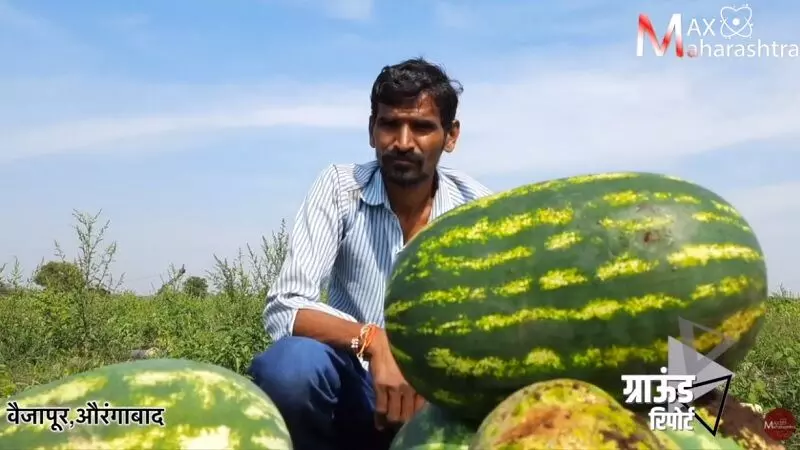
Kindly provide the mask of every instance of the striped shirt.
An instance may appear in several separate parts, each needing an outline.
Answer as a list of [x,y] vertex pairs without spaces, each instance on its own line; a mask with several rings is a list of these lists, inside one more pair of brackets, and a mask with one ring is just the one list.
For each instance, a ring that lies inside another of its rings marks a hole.
[[[287,254],[279,275],[269,290],[263,316],[266,331],[273,341],[292,334],[297,311],[301,309],[315,309],[354,322],[384,325],[384,295],[395,259],[404,246],[404,237],[398,218],[391,209],[377,161],[364,164],[332,165],[323,170],[313,184],[298,213],[290,236]],[[473,179],[455,170],[438,167],[438,188],[433,201],[431,220],[460,205],[491,194],[490,190]],[[323,280],[328,280],[328,304],[319,301]]]

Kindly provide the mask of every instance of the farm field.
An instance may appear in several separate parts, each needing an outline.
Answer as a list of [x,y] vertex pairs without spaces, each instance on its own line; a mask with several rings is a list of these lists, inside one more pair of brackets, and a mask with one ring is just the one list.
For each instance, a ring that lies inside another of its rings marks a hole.
[[[259,248],[247,247],[232,261],[215,257],[216,267],[207,273],[192,276],[172,267],[163,285],[154,295],[146,296],[114,291],[114,279],[109,275],[116,244],[101,248],[102,234],[79,233],[78,258],[46,263],[36,270],[30,280],[23,280],[19,266],[6,265],[0,273],[0,319],[4,332],[0,334],[0,399],[33,386],[101,366],[145,356],[182,358],[213,363],[244,374],[252,357],[270,345],[261,323],[264,295],[285,254],[286,232],[283,227],[270,239],[264,239]],[[742,401],[762,405],[765,410],[782,406],[800,415],[800,328],[796,324],[800,314],[800,299],[793,293],[781,289],[770,297],[766,321],[756,346],[737,370],[732,389],[733,394]],[[92,223],[91,231],[98,217],[76,213],[77,229]],[[788,444],[789,448],[800,448],[800,437],[796,434]]]

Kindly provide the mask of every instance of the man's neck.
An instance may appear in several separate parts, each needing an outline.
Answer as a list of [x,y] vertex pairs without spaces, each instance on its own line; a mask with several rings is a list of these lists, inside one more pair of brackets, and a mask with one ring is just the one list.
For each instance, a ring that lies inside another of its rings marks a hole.
[[388,197],[393,211],[400,217],[408,217],[423,212],[433,199],[438,180],[434,176],[420,184],[412,187],[403,187],[390,183],[385,183]]

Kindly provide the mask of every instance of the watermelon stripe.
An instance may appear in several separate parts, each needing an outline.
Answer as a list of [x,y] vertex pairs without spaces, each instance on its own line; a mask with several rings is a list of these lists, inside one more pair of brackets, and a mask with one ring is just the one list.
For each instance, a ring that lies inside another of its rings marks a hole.
[[669,201],[678,203],[691,204],[700,204],[703,202],[695,197],[687,195],[674,196],[669,193],[663,192],[656,192],[652,193],[644,192],[638,192],[631,190],[615,192],[604,195],[601,199],[611,206],[616,207],[629,206],[646,202],[652,202],[656,201],[665,203]]
[[457,395],[451,392],[449,392],[443,389],[439,389],[434,391],[432,395],[435,400],[442,403],[453,406],[460,406],[465,405],[469,402],[469,398]]
[[634,205],[638,203],[651,202],[662,202],[665,204],[669,202],[673,202],[681,204],[693,204],[698,205],[703,202],[699,199],[690,195],[675,195],[665,192],[638,192],[630,190],[620,192],[608,193],[601,198],[611,206],[617,207]]
[[[444,244],[431,239],[421,246],[420,250],[438,250],[456,245],[461,241],[478,240],[483,241],[492,237],[509,237],[518,232],[525,231],[539,225],[564,225],[570,221],[574,213],[570,207],[561,211],[550,209],[522,213],[503,218],[493,224],[485,217],[480,217],[473,225],[452,229],[439,238],[444,241]],[[608,193],[601,198],[612,206],[626,206],[647,201],[652,202],[654,206],[665,206],[672,203],[687,204],[701,204],[701,200],[689,195],[672,195],[668,193],[656,192],[651,195],[629,191]],[[741,216],[735,209],[715,201],[710,202],[715,209],[731,215],[727,216],[706,212],[696,213],[692,217],[701,222],[708,222],[714,220],[727,223],[741,228],[746,231],[750,231],[750,227],[743,222]],[[630,232],[668,225],[673,221],[669,218],[648,218],[643,220],[619,221],[607,218],[601,222],[608,228],[623,228]],[[484,207],[490,207],[502,198],[487,197],[483,200],[487,203]],[[487,227],[499,228],[487,234],[481,231]],[[582,207],[598,207],[594,203],[589,202]],[[478,208],[478,205],[468,205],[472,208],[463,208],[460,213],[465,210]]]
[[[655,327],[639,325],[651,322],[659,317],[674,330],[678,329],[677,319],[678,315],[694,322],[698,320],[698,314],[689,309],[665,308],[660,310],[651,310],[635,316],[617,315],[613,318],[614,327],[608,327],[609,320],[597,319],[583,321],[565,320],[543,320],[484,331],[467,322],[458,322],[437,328],[431,322],[422,333],[389,331],[393,343],[409,354],[411,364],[426,373],[425,377],[437,377],[441,375],[434,371],[428,374],[426,355],[432,347],[452,349],[462,357],[475,359],[496,356],[504,360],[525,360],[531,350],[538,349],[553,353],[566,361],[572,361],[572,355],[593,347],[599,352],[613,353],[614,349],[631,347],[630,333],[623,330],[629,330],[637,335],[636,347],[649,348],[656,342],[665,340],[667,335],[678,331],[666,332]],[[724,305],[736,312],[750,304],[745,301],[722,300],[708,303],[705,309],[715,310]],[[643,357],[627,362],[634,370],[657,371],[659,366],[655,366],[654,359]],[[524,339],[528,336],[536,336],[535,344],[528,346],[509,344],[500,353],[492,350],[494,343]],[[717,323],[704,322],[712,329],[720,327],[725,319],[720,319]],[[574,333],[576,329],[585,330],[583,334]],[[590,373],[595,369],[590,366],[585,366]],[[424,342],[429,344],[417,350]],[[469,346],[462,345],[466,341],[470,342]],[[750,339],[749,333],[742,339]],[[504,383],[498,378],[497,383]],[[459,325],[465,329],[459,330]]]
[[598,269],[596,274],[596,278],[602,281],[607,281],[622,276],[638,275],[655,269],[658,265],[658,261],[647,261],[633,257],[628,251],[613,260],[601,265]]
[[412,360],[411,356],[401,350],[395,346],[390,343],[390,348],[396,362],[408,362]]
[[[442,336],[447,335],[462,335],[480,331],[488,331],[520,325],[529,322],[545,320],[565,321],[570,320],[584,321],[597,319],[608,320],[619,314],[634,316],[652,310],[660,310],[668,307],[675,308],[686,308],[698,300],[713,299],[719,296],[730,297],[738,295],[753,287],[759,288],[760,282],[743,276],[727,277],[716,283],[711,283],[698,286],[692,294],[689,301],[663,294],[651,294],[619,300],[601,298],[590,300],[582,309],[545,307],[520,309],[510,314],[492,314],[473,319],[463,317],[459,319],[442,323],[436,320],[430,321],[412,331],[417,334]],[[390,324],[391,330],[398,333],[408,333],[407,328],[394,324]]]
[[491,269],[504,263],[531,257],[534,251],[531,247],[519,246],[509,250],[500,252],[494,253],[485,257],[476,258],[472,258],[461,256],[449,256],[439,253],[423,253],[419,255],[419,259],[415,266],[415,271],[406,279],[408,280],[425,278],[430,275],[430,271],[426,269],[435,268],[438,270],[447,270],[454,274],[460,274],[462,270],[468,270],[483,271]]
[[751,227],[747,225],[738,217],[732,217],[709,212],[700,212],[692,215],[692,218],[698,221],[706,223],[717,222],[729,224],[737,227],[745,231],[752,231]]
[[712,200],[712,203],[717,210],[723,211],[736,217],[742,218],[740,217],[742,217],[740,213],[736,209],[729,205],[716,201]]
[[[32,394],[24,395],[24,393],[14,399],[22,408],[22,405],[31,406],[50,405],[61,404],[74,401],[89,396],[98,391],[106,386],[107,381],[104,377],[98,376],[88,376],[77,379],[73,379],[68,382]],[[22,428],[11,428],[6,432],[11,432]],[[0,437],[4,436],[0,433]]]
[[[485,257],[473,258],[461,256],[449,256],[438,252],[432,253],[420,252],[413,271],[406,278],[406,282],[431,276],[430,268],[447,271],[454,275],[460,275],[462,270],[486,271],[508,262],[512,262],[533,256],[535,250],[530,247],[518,246],[508,250],[494,253]],[[629,233],[635,233],[664,226],[671,222],[671,219],[629,220],[602,219],[601,224],[608,228],[617,228]],[[614,276],[613,272],[619,270],[621,275],[643,273],[654,268],[656,263],[633,259],[628,253],[617,257],[618,261],[609,264],[630,266],[630,269],[602,267],[600,271],[607,271],[608,275],[598,274],[602,281]],[[549,238],[545,245],[548,250],[566,249],[580,242],[582,238],[575,230],[557,234]],[[746,260],[757,260],[761,258],[757,251],[743,248],[737,249],[731,248],[723,249],[716,245],[703,250],[698,248],[693,252],[704,252],[720,254],[743,253]],[[744,231],[750,231],[750,227],[732,218],[705,212],[694,214],[694,217],[703,222],[717,221],[738,227]],[[395,273],[399,273],[410,260],[405,260]],[[730,256],[719,256],[715,259],[730,259]]]
[[510,190],[487,197],[480,198],[457,209],[459,211],[452,211],[440,217],[445,217],[451,213],[455,213],[462,214],[467,211],[481,210],[493,206],[499,202],[502,202],[517,198],[523,198],[535,192],[551,191],[555,192],[564,188],[575,185],[634,178],[641,175],[634,173],[607,173],[576,177],[569,180],[565,179],[550,180],[540,183],[524,186],[514,190]]
[[[666,192],[637,192],[630,190],[609,193],[602,196],[602,200],[611,206],[618,207],[634,205],[638,203],[649,202],[659,205],[667,205],[671,203],[699,205],[703,203],[700,199],[690,195],[676,195]],[[536,189],[512,191],[496,196],[483,198],[460,209],[459,215],[468,210],[485,209],[495,205],[501,201],[506,201],[515,197],[523,197],[537,191],[554,190],[543,185],[534,185]],[[726,218],[730,223],[742,226],[740,213],[733,208],[713,200],[710,205],[719,210],[734,216]],[[596,206],[593,202],[587,206]],[[566,187],[565,183],[561,188]],[[699,218],[702,222],[705,219]],[[717,216],[721,218],[726,216]]]
[[[480,234],[475,229],[487,227],[488,218],[470,228],[465,227],[453,229],[438,239],[431,240],[420,246],[418,258],[414,263],[414,269],[406,278],[406,282],[431,276],[430,268],[434,268],[450,272],[455,275],[460,275],[461,270],[485,271],[506,263],[533,256],[534,249],[530,247],[518,246],[511,249],[495,253],[482,258],[470,258],[462,256],[448,256],[439,251],[455,243],[464,244],[463,240],[479,240],[484,241],[494,237],[511,237],[543,222],[529,222],[528,216],[541,213],[538,211],[512,217],[507,223],[499,224],[500,228]],[[648,217],[636,219],[617,219],[605,218],[600,220],[600,225],[608,229],[615,229],[623,233],[634,234],[649,230],[662,228],[672,224],[674,219],[667,217],[652,218]],[[583,239],[576,231],[567,231],[549,237],[545,245],[548,250],[569,248]],[[704,249],[698,248],[694,252],[706,252],[714,254],[743,253],[746,260],[758,260],[760,256],[757,250],[743,248],[721,248],[718,243]],[[707,212],[693,214],[698,221],[705,222],[716,221],[738,227],[743,231],[750,231],[750,227],[736,219]],[[550,220],[566,220],[567,210],[562,210],[563,218]],[[730,259],[730,256],[715,256],[716,259]],[[630,255],[622,255],[617,258],[630,258]],[[560,223],[547,223],[551,225],[564,225]],[[406,260],[402,264],[408,264],[410,260]],[[456,242],[459,238],[463,242]]]
[[644,217],[646,218],[628,219],[620,219],[604,218],[599,221],[600,225],[609,230],[615,230],[627,234],[635,234],[653,229],[658,229],[667,227],[673,224],[674,219],[670,217]]
[[545,248],[551,251],[567,249],[581,242],[583,238],[578,232],[572,231],[568,231],[566,232],[558,233],[548,238],[545,244]]
[[[647,361],[661,360],[667,358],[667,340],[657,340],[649,346],[643,347],[632,346],[628,347],[590,348],[567,357],[567,362],[553,350],[540,348],[532,350],[524,359],[505,359],[498,357],[472,358],[460,356],[451,350],[444,348],[432,348],[427,355],[427,360],[430,367],[444,371],[448,376],[461,377],[486,377],[509,378],[526,376],[549,372],[555,369],[563,370],[566,366],[600,368],[613,368],[628,360],[635,359]],[[738,311],[724,321],[721,326],[715,328],[716,333],[704,332],[694,340],[694,348],[700,352],[705,353],[721,342],[720,333],[736,342],[765,314],[765,305],[755,307]]]
[[437,252],[450,247],[463,245],[470,242],[485,242],[493,238],[509,238],[523,231],[529,230],[542,225],[565,225],[574,219],[574,210],[570,208],[544,208],[536,210],[508,216],[495,221],[483,217],[471,226],[456,227],[449,229],[440,236],[425,240],[420,246],[419,253],[432,252]]
[[[434,306],[409,312],[413,317],[403,314],[397,319],[388,317],[386,326],[399,346],[412,355],[420,355],[414,348],[428,340],[425,336],[438,336],[438,345],[456,345],[465,334],[476,333],[477,344],[469,348],[476,355],[484,355],[494,340],[512,339],[516,336],[536,335],[540,346],[563,350],[582,345],[590,345],[599,338],[611,345],[619,345],[628,341],[628,334],[606,329],[605,323],[612,318],[618,328],[633,327],[640,342],[648,342],[662,337],[667,333],[654,327],[639,327],[637,323],[644,323],[660,316],[665,326],[677,327],[676,317],[681,316],[689,320],[699,321],[710,327],[718,325],[704,316],[704,312],[725,306],[729,311],[749,305],[751,297],[760,295],[764,283],[756,278],[750,280],[744,294],[735,295],[737,283],[728,278],[720,283],[704,283],[687,292],[639,293],[625,299],[604,296],[602,291],[594,298],[593,309],[584,302],[579,306],[554,302],[549,306],[542,301],[542,306],[527,307],[509,303],[506,316],[491,309],[478,310],[485,305],[473,303],[464,309],[454,309],[436,319],[430,311],[442,308]],[[506,356],[520,356],[521,347],[507,346],[502,354]],[[573,336],[575,327],[588,327],[582,336],[574,336],[571,343],[563,336]],[[689,299],[695,300],[687,306]],[[591,317],[593,311],[596,317]]]
[[[665,217],[651,218],[649,217],[644,219],[615,219],[607,218],[601,219],[600,224],[608,229],[617,229],[632,234],[653,229],[663,228],[674,223],[674,218],[670,217]],[[698,212],[691,216],[694,220],[704,223],[717,222],[733,226],[747,232],[752,231],[751,227],[741,220],[741,219],[709,212]]]
[[385,317],[395,317],[401,313],[408,310],[417,305],[439,305],[439,306],[485,300],[488,292],[494,296],[507,297],[523,294],[529,290],[533,280],[529,277],[517,279],[492,288],[472,288],[457,286],[448,290],[443,290],[431,291],[424,293],[418,301],[397,301],[385,309]]
[[[477,301],[486,301],[487,291],[493,295],[508,296],[527,292],[531,284],[531,277],[526,277],[492,288],[457,286],[448,290],[440,290],[424,292],[418,301],[403,300],[397,301],[387,306],[384,317],[393,318],[415,306],[459,304]],[[713,245],[685,245],[681,250],[668,255],[667,259],[674,267],[685,268],[707,265],[711,262],[728,260],[759,261],[763,260],[762,254],[752,248],[739,245],[711,244]],[[603,282],[613,278],[640,274],[653,269],[658,266],[658,261],[646,261],[632,257],[628,252],[600,266],[595,277]],[[580,273],[575,267],[568,269],[556,269],[549,271],[540,278],[539,282],[542,290],[551,290],[588,282],[588,278]],[[731,283],[727,278],[717,283]],[[606,300],[594,298],[593,302]]]
[[739,259],[746,261],[759,261],[763,260],[762,254],[758,251],[749,247],[733,244],[711,244],[707,245],[697,245],[685,246],[678,252],[673,253],[667,256],[667,260],[676,267],[686,268],[701,265],[706,265],[712,261]]
[[[584,184],[593,183],[597,185],[614,185],[610,182],[640,178],[648,174],[632,173],[609,173],[586,176],[581,176],[564,179],[551,180],[522,187],[479,199],[460,208],[456,213],[461,214],[467,211],[477,210],[490,208],[500,202],[506,202],[514,199],[526,197],[534,193],[546,191],[556,193],[566,188]],[[658,200],[672,200],[679,203],[699,204],[700,200],[690,195],[676,195],[670,192],[653,192],[651,197],[637,197],[647,201]],[[735,209],[721,203],[715,202],[721,210],[726,210],[731,213],[738,216],[739,214]],[[662,180],[683,181],[675,177],[661,176]]]
[[589,278],[581,274],[578,268],[571,268],[567,269],[554,269],[549,271],[539,278],[540,290],[553,290],[571,286],[583,284],[588,282]]
[[433,390],[430,396],[433,401],[438,405],[448,406],[452,408],[459,409],[467,407],[477,401],[482,402],[488,401],[496,404],[501,402],[506,397],[500,396],[491,397],[484,394],[473,391],[468,395],[463,395],[442,389]]

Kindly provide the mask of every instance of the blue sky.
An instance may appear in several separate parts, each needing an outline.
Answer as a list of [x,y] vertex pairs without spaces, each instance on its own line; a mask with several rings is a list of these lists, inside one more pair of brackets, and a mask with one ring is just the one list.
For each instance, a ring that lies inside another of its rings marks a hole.
[[[238,248],[270,234],[284,217],[291,221],[312,180],[326,164],[367,161],[373,157],[366,138],[369,87],[382,66],[420,55],[444,65],[465,87],[460,114],[464,129],[457,151],[443,163],[464,170],[497,190],[560,176],[607,170],[644,170],[673,173],[713,189],[739,207],[755,228],[767,254],[771,283],[800,291],[798,224],[800,220],[800,92],[797,88],[800,70],[797,59],[678,58],[635,55],[637,15],[647,12],[660,36],[673,12],[686,17],[714,17],[727,4],[704,1],[511,1],[245,0],[180,0],[112,1],[0,0],[0,190],[3,194],[3,218],[0,222],[0,262],[17,258],[29,269],[52,255],[55,238],[74,256],[71,210],[102,211],[111,222],[109,237],[120,244],[115,272],[125,272],[129,288],[147,292],[171,263],[185,264],[190,273],[201,274],[212,265],[212,255],[233,256]],[[773,0],[753,2],[754,39],[800,44],[800,4]]]

